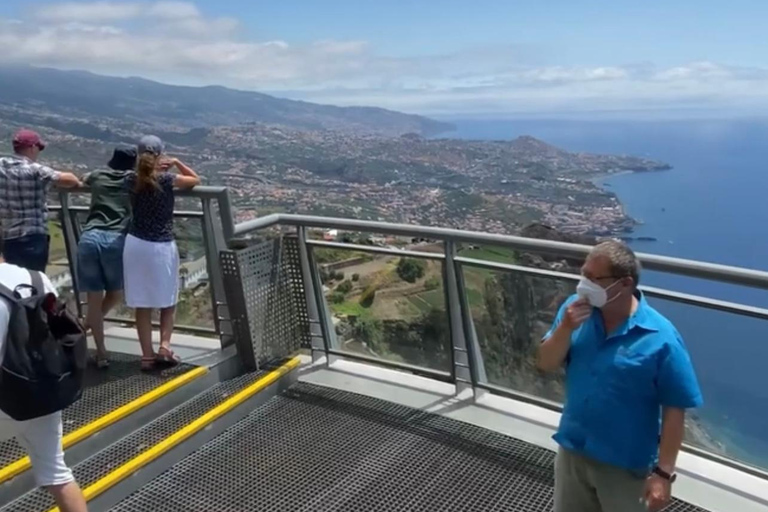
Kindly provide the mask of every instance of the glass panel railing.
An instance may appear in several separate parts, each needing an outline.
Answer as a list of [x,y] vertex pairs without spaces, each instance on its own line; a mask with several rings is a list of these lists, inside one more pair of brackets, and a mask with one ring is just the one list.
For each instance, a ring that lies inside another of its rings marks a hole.
[[[176,218],[174,222],[174,232],[179,252],[180,261],[179,274],[179,292],[176,316],[176,325],[213,329],[214,322],[210,288],[202,229],[202,217],[196,216],[189,218]],[[110,315],[111,320],[134,320],[134,312],[123,303],[116,307]],[[159,320],[158,312],[155,312],[155,321]],[[124,278],[129,279],[129,275]]]
[[768,407],[768,382],[765,371],[765,362],[768,358],[768,321],[652,298],[650,303],[672,321],[684,339],[694,365],[704,398],[704,407],[689,414],[686,432],[686,443],[768,470]]
[[464,244],[458,251],[458,256],[465,258],[469,258],[496,263],[507,264],[514,264],[518,263],[518,259],[517,252],[512,249],[497,246],[479,245]]
[[399,257],[395,255],[370,254],[340,249],[326,249],[314,247],[313,253],[323,285],[323,293],[328,304],[336,336],[336,349],[349,353],[388,362],[399,363],[448,372],[451,370],[450,337],[443,284],[443,264],[439,261]]
[[55,212],[49,216],[48,226],[50,239],[48,264],[46,267],[46,274],[49,278],[56,289],[60,297],[67,302],[72,311],[77,311],[77,304],[73,286],[73,280],[70,268],[62,226],[59,214]]
[[394,236],[351,231],[341,231],[333,229],[312,229],[307,232],[308,239],[330,245],[343,244],[366,247],[419,253],[444,254],[444,246],[443,242],[422,238],[406,236]]
[[536,367],[536,350],[552,322],[562,301],[576,290],[572,283],[551,278],[527,276],[518,272],[500,272],[462,265],[468,301],[485,367],[488,383],[551,401],[562,402],[564,397],[564,383],[562,374],[551,375],[540,372]]

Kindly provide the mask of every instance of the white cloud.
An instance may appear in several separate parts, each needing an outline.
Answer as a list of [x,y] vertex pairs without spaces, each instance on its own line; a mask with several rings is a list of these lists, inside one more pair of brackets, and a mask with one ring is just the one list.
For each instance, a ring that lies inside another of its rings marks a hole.
[[142,4],[133,2],[97,1],[99,2],[68,2],[44,5],[35,10],[35,17],[41,20],[53,23],[77,22],[88,23],[106,22],[129,19],[140,16],[142,12]]
[[182,1],[145,1],[131,2],[98,1],[94,2],[67,2],[44,5],[35,11],[35,18],[51,23],[65,23],[69,22],[92,23],[123,21],[134,19],[155,20],[187,21],[192,20],[203,20],[203,15],[194,3]]
[[124,76],[133,75],[192,85],[217,84],[252,90],[267,90],[298,98],[346,105],[365,104],[433,114],[490,112],[544,112],[696,106],[739,107],[768,111],[768,70],[701,61],[660,68],[649,64],[635,65],[571,66],[541,63],[541,51],[529,46],[503,46],[468,49],[453,54],[398,58],[381,55],[364,41],[323,40],[297,46],[281,40],[262,41],[244,37],[236,19],[210,16],[188,1],[71,2],[43,5],[32,20],[0,20],[0,64],[11,62],[91,71]]
[[710,62],[696,62],[681,66],[671,68],[660,71],[653,77],[657,80],[666,81],[691,80],[697,80],[728,79],[734,76],[732,69]]

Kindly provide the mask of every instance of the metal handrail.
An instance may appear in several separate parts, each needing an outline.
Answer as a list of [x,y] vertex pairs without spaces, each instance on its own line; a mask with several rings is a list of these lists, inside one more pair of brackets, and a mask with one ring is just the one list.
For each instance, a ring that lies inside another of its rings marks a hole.
[[[501,246],[520,251],[566,258],[580,259],[588,255],[592,247],[585,245],[489,233],[466,231],[454,229],[336,218],[288,214],[274,214],[237,224],[234,231],[236,237],[278,225],[299,226],[310,228],[336,229],[394,235],[464,243]],[[768,290],[768,272],[757,270],[680,258],[669,257],[643,253],[636,254],[644,268],[679,275],[704,279]]]
[[[174,217],[187,218],[203,218],[203,212],[195,210],[174,210]],[[90,211],[90,207],[86,206],[73,205],[68,207],[68,210],[72,212],[86,213]],[[61,205],[49,205],[48,207],[49,211],[54,212],[61,212],[63,208]]]
[[[203,201],[217,201],[221,226],[224,240],[228,242],[235,237],[234,230],[235,226],[231,200],[228,188],[223,186],[214,186],[200,185],[191,189],[179,190],[174,191],[177,197],[192,197],[200,199]],[[80,187],[69,189],[64,189],[59,191],[63,198],[73,194],[90,194],[90,188],[84,185]],[[52,206],[49,208],[61,210],[62,208],[78,210],[83,207],[73,206],[67,204],[66,206]]]

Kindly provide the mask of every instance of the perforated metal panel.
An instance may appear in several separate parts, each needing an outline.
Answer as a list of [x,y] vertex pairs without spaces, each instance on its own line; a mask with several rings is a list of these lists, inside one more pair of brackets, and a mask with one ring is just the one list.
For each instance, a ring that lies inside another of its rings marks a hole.
[[301,348],[309,348],[311,342],[308,317],[299,257],[298,242],[295,238],[284,237],[257,243],[245,249],[234,251],[222,251],[221,258],[223,275],[236,343],[246,363],[255,368],[262,362],[285,358]]
[[[85,387],[82,398],[63,412],[63,427],[65,435],[145,394],[163,383],[191,370],[193,366],[185,365],[155,373],[140,372],[140,357],[126,354],[112,353],[110,357],[111,365],[107,372],[91,368],[87,370],[85,378]],[[13,438],[0,442],[0,467],[3,467],[26,455],[26,450]]]
[[[206,392],[176,408],[74,467],[73,471],[79,484],[84,488],[95,482],[126,462],[148,449],[219,404],[233,394],[239,391],[262,376],[263,372],[254,372],[217,385]],[[3,512],[43,512],[48,510],[56,504],[47,492],[41,489],[36,489],[22,496],[17,500],[0,509]],[[153,506],[145,510],[154,510]],[[181,488],[175,492],[182,492]]]
[[[553,452],[479,427],[379,400],[302,383],[274,399],[113,508],[112,512],[175,512],[304,511],[394,512],[401,511],[500,511],[549,512],[553,504]],[[706,512],[702,509],[678,501],[667,509],[671,512]]]

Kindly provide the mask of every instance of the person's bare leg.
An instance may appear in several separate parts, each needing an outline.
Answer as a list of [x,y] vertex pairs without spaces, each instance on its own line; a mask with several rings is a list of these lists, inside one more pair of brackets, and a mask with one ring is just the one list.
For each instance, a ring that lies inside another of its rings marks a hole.
[[147,367],[150,365],[143,362],[153,360],[155,359],[155,353],[152,344],[152,324],[151,322],[152,308],[136,308],[135,313],[137,333],[138,335],[143,357],[142,358],[142,367]]
[[101,309],[102,313],[102,317],[106,317],[113,308],[121,302],[122,298],[122,290],[118,290],[116,291],[107,291],[105,294]]
[[174,327],[175,317],[175,306],[161,309],[160,314],[160,347],[170,351],[170,345]]
[[87,308],[86,325],[90,327],[96,345],[97,355],[97,360],[105,360],[107,357],[104,335],[104,328],[102,311],[103,307],[104,297],[103,292],[87,292],[88,307]]
[[50,486],[46,487],[47,491],[52,495],[61,512],[87,512],[87,507],[85,499],[82,492],[77,483],[73,481],[66,484]]

